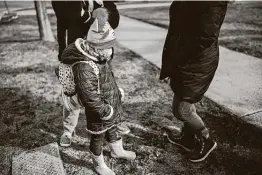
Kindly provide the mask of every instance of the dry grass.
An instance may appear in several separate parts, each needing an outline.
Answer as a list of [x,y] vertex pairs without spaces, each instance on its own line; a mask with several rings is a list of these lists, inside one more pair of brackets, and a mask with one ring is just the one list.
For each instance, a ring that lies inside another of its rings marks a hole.
[[[159,69],[132,52],[118,45],[113,63],[114,70],[119,86],[125,89],[126,97],[124,104],[124,115],[129,123],[132,133],[124,138],[126,148],[137,152],[137,159],[131,162],[110,158],[107,145],[105,148],[106,163],[118,174],[145,174],[181,174],[185,175],[198,174],[210,175],[233,174],[261,174],[262,170],[260,166],[262,154],[259,144],[255,145],[250,136],[245,136],[241,131],[241,125],[230,120],[229,114],[222,110],[209,100],[205,99],[197,105],[200,114],[211,129],[212,134],[218,142],[219,147],[207,160],[199,164],[192,164],[186,158],[186,154],[176,147],[167,142],[163,134],[163,124],[179,126],[180,124],[177,120],[171,121],[172,117],[171,107],[172,93],[168,84],[158,81]],[[0,99],[2,103],[0,107],[0,156],[0,171],[7,175],[11,164],[4,157],[22,149],[26,150],[57,141],[62,131],[61,106],[59,99],[59,86],[53,70],[58,64],[56,56],[55,44],[37,41],[38,36],[37,31],[33,30],[28,34],[27,29],[36,29],[36,19],[31,16],[24,16],[11,25],[1,26],[0,43],[1,65],[0,74]],[[60,148],[61,155],[67,174],[93,174],[91,159],[88,150],[89,137],[85,131],[85,119],[82,114],[76,131],[78,135],[70,148]],[[52,24],[55,24],[55,17],[51,16]],[[258,138],[255,134],[253,137]]]

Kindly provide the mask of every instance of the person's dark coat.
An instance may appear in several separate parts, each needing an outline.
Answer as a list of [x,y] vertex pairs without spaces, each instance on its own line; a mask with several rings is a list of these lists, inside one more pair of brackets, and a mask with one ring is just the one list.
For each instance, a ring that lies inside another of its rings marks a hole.
[[201,100],[204,94],[207,90],[213,78],[219,62],[219,53],[218,38],[221,26],[225,16],[227,8],[227,2],[218,1],[214,2],[207,1],[202,2],[175,1],[171,4],[170,11],[170,23],[163,51],[162,60],[162,67],[160,79],[164,79],[168,77],[171,79],[171,88],[179,99],[192,103],[195,103]]
[[[52,1],[52,6],[55,12],[55,14],[57,18],[57,38],[59,47],[59,51],[58,58],[60,61],[62,53],[66,46],[72,43],[78,38],[83,38],[86,36],[91,24],[93,23],[93,19],[88,20],[90,16],[88,12],[88,5],[89,7],[88,1],[82,2],[84,1]],[[109,12],[109,22],[112,28],[114,29],[118,27],[119,21],[119,13],[115,4],[114,1],[104,1],[104,6]],[[97,4],[94,0],[94,10],[102,6],[98,4]],[[83,15],[81,12],[83,9],[85,12]],[[66,40],[66,31],[67,33],[67,43]]]
[[[89,61],[90,59],[82,53],[86,52],[79,47],[76,47],[76,43],[80,40],[75,41],[77,42],[71,44],[65,49],[63,53],[61,62],[65,64],[74,64],[72,68],[74,76],[74,81],[76,85],[76,91],[79,99],[81,103],[85,108],[86,117],[87,123],[87,129],[90,133],[94,134],[98,134],[102,133],[106,131],[110,128],[116,125],[120,122],[120,117],[122,116],[121,93],[117,85],[112,71],[107,61],[101,62],[95,62],[99,70],[99,83],[93,69],[89,64],[81,62],[79,61]],[[113,113],[112,117],[108,120],[102,120],[102,118],[109,116],[111,112],[111,106],[113,109]],[[100,86],[100,93],[98,93],[98,89]]]

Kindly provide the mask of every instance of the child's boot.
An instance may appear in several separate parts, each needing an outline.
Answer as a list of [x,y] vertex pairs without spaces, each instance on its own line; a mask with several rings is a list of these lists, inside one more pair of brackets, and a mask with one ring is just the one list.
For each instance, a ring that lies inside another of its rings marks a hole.
[[105,164],[103,154],[102,152],[100,156],[97,156],[95,155],[91,152],[92,157],[93,161],[94,169],[96,172],[97,173],[100,175],[115,175],[115,173]]
[[119,140],[112,143],[109,143],[109,144],[111,151],[111,156],[117,158],[121,158],[129,160],[133,160],[137,157],[136,156],[135,152],[131,151],[128,151],[124,150],[122,142],[122,138],[120,139]]

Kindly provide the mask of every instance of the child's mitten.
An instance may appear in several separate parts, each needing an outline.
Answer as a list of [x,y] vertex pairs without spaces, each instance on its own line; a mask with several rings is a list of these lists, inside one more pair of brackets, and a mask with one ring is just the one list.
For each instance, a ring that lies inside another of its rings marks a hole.
[[109,111],[110,109],[109,114],[109,115],[102,117],[101,116],[101,120],[105,120],[103,121],[110,120],[111,119],[114,113],[113,108],[111,105],[107,105],[106,107]]

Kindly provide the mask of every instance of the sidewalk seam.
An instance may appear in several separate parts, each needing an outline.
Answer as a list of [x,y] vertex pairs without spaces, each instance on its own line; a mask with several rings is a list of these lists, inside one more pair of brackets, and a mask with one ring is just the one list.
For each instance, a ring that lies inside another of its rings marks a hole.
[[251,113],[250,113],[243,115],[240,117],[245,117],[259,113],[261,113],[262,111],[262,109]]

